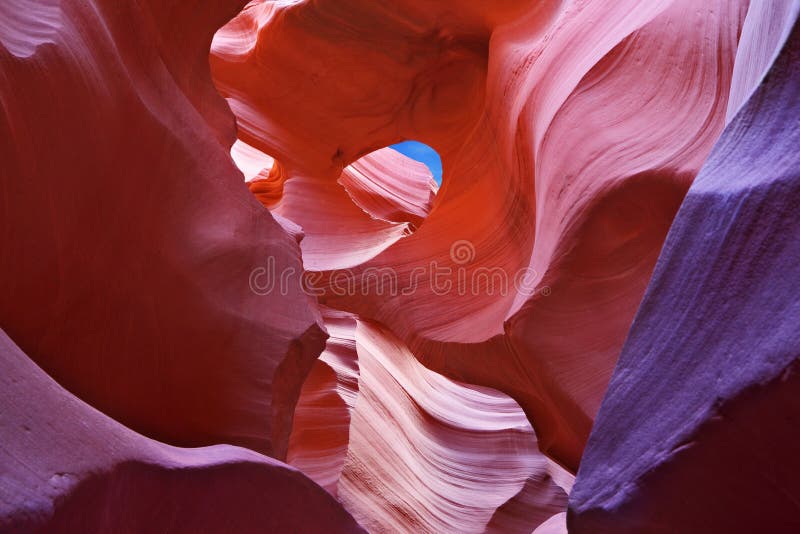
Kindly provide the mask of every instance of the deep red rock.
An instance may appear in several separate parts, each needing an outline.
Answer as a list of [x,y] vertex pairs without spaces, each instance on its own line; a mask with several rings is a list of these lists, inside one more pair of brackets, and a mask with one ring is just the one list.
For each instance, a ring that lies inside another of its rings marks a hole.
[[4,532],[127,532],[158,531],[181,532],[361,532],[354,520],[331,496],[296,469],[246,449],[224,445],[186,450],[160,443],[129,430],[67,392],[41,370],[0,330],[0,458],[3,479],[0,485],[0,529]]
[[[248,191],[228,154],[235,132],[233,118],[211,83],[206,56],[214,32],[242,6],[236,2],[189,2],[168,1],[66,0],[59,2],[3,2],[0,47],[0,253],[0,324],[38,364],[73,393],[131,428],[169,443],[189,446],[223,443],[244,445],[280,458],[285,454],[295,402],[306,374],[324,345],[324,333],[311,299],[294,286],[286,294],[259,295],[250,290],[250,274],[272,257],[278,270],[301,267],[298,247]],[[6,25],[5,12],[15,14]]]
[[[791,30],[775,48],[781,53],[755,88],[747,88],[749,98],[731,120],[687,196],[672,227],[647,292],[632,327],[588,443],[570,500],[568,526],[575,533],[709,533],[796,532],[800,527],[797,441],[800,424],[800,301],[796,298],[800,245],[800,228],[797,217],[800,206],[800,101],[800,28],[797,3],[787,23]],[[747,15],[761,16],[759,5]]]
[[[240,138],[277,160],[285,173],[284,192],[296,188],[281,213],[305,229],[304,265],[324,275],[315,283],[326,305],[381,322],[399,336],[425,365],[455,379],[497,388],[514,397],[527,412],[545,452],[574,471],[626,334],[649,279],[664,237],[685,193],[723,127],[738,37],[748,2],[717,1],[698,7],[693,0],[646,2],[505,3],[490,15],[465,1],[456,10],[434,2],[365,3],[352,0],[290,3],[254,2],[216,35],[211,58],[213,79],[237,116]],[[344,169],[366,153],[402,139],[417,139],[435,148],[442,158],[445,181],[424,221],[411,236],[359,213],[336,181]],[[398,290],[387,298],[385,285],[374,274],[390,271],[396,277]],[[435,273],[442,269],[453,274],[448,286],[437,286]],[[492,272],[502,272],[508,289],[492,288]],[[353,284],[342,291],[341,269]],[[472,283],[459,285],[456,272]]]
[[[0,530],[99,531],[355,531],[358,523],[374,532],[590,532],[780,532],[797,530],[797,352],[796,246],[798,113],[797,0],[451,0],[251,0],[0,0],[0,325],[28,356],[0,332]],[[444,182],[439,189],[426,168],[385,146],[408,138],[425,142],[443,158]]]

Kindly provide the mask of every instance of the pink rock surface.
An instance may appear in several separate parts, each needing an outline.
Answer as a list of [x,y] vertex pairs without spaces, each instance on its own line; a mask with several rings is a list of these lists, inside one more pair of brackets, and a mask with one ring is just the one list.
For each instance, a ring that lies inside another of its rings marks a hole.
[[322,313],[329,336],[326,346],[303,385],[295,411],[287,458],[288,463],[300,469],[333,495],[337,495],[339,479],[345,462],[349,440],[351,416],[358,392],[359,371],[355,340],[356,318],[345,312],[322,308]]
[[[494,528],[506,532],[528,532],[565,507],[567,494],[555,479],[568,484],[571,477],[537,451],[535,435],[518,404],[505,395],[490,389],[456,383],[423,367],[399,339],[379,325],[359,321],[355,336],[360,371],[359,390],[352,417],[347,457],[339,484],[339,498],[360,524],[372,532],[440,532],[454,530],[462,532],[483,532],[491,519]],[[527,495],[513,504],[516,510],[497,510],[522,491]],[[526,484],[534,478],[537,484]]]
[[532,534],[566,534],[568,531],[566,525],[566,513],[562,512],[553,516],[545,522],[540,525]]
[[433,205],[438,186],[431,175],[431,171],[423,164],[407,157],[392,149],[383,149],[364,156],[346,168],[340,177],[339,182],[347,191],[352,200],[367,213],[374,218],[387,221],[409,223],[411,230],[416,230],[428,215]]
[[337,181],[309,176],[289,176],[283,167],[272,158],[241,140],[237,140],[232,147],[232,157],[244,175],[250,189],[259,201],[275,215],[289,220],[302,229],[301,249],[305,268],[315,272],[333,269],[344,269],[364,263],[400,239],[416,230],[430,211],[438,188],[427,167],[393,150],[384,149],[365,156],[343,170]]
[[350,314],[323,308],[326,327],[330,335],[326,348],[305,383],[296,411],[287,460],[333,494],[337,495],[363,526],[374,532],[416,531],[437,532],[454,524],[468,532],[529,532],[563,508],[574,477],[542,456],[536,448],[536,437],[517,403],[497,391],[458,384],[421,366],[405,346],[384,328],[360,322]]
[[[350,1],[345,2],[253,3],[217,34],[210,59],[215,82],[237,116],[240,138],[280,161],[287,176],[285,188],[295,187],[313,201],[281,213],[314,234],[303,246],[305,268],[326,272],[317,284],[327,305],[379,321],[404,340],[425,365],[460,380],[499,388],[518,400],[537,429],[543,451],[574,471],[616,360],[670,224],[689,185],[723,127],[738,39],[748,2],[716,1],[699,6],[691,0],[648,2],[505,3],[490,16],[467,1],[452,10],[437,3],[398,2],[388,5]],[[421,140],[439,151],[444,165],[444,182],[424,223],[412,235],[386,234],[373,219],[355,231],[342,191],[334,184],[344,168],[372,150],[405,138]],[[430,268],[420,276],[416,270],[433,264],[477,281],[474,289],[438,291]],[[367,277],[391,268],[401,288],[413,286],[413,291],[387,297],[380,281]],[[510,291],[491,290],[491,272],[502,272]],[[342,291],[337,269],[347,268],[356,290]],[[528,273],[521,291],[511,287],[519,273]],[[466,244],[466,257],[453,257],[456,244]]]
[[[552,295],[537,293],[505,325],[515,351],[526,359],[528,372],[540,382],[546,406],[555,414],[554,428],[547,433],[546,450],[572,468],[576,467],[629,327],[649,279],[666,233],[685,193],[722,128],[736,45],[746,2],[717,2],[698,7],[694,1],[677,1],[618,43],[584,75],[582,80],[565,99],[540,138],[536,169],[538,226],[531,263]],[[553,92],[547,92],[543,105],[545,110]],[[684,70],[672,68],[674,64],[692,66]]]
[[796,10],[788,24],[792,27],[768,73],[727,126],[691,188],[671,228],[647,292],[633,324],[587,446],[570,500],[568,526],[576,534],[709,533],[795,532],[800,530],[797,440],[800,423],[800,305],[796,283],[800,261],[800,227],[797,216],[800,197],[800,63],[800,21]]
[[133,429],[172,444],[196,446],[223,442],[244,445],[280,458],[285,454],[294,405],[305,376],[325,343],[321,322],[311,299],[295,287],[285,294],[257,295],[249,287],[249,274],[271,256],[279,269],[301,268],[299,247],[248,192],[228,153],[235,134],[233,118],[211,83],[207,55],[213,33],[241,7],[237,2],[206,2],[200,10],[188,2],[167,1],[65,0],[3,3],[0,7],[0,182],[0,295],[0,324],[38,364],[73,393]]
[[0,329],[0,420],[2,480],[0,487],[0,529],[4,532],[131,532],[154,531],[185,532],[361,532],[357,523],[335,500],[298,470],[249,450],[226,445],[185,450],[154,441],[128,429],[71,395],[43,372]]
[[[563,534],[569,529],[610,532],[778,530],[796,523],[791,419],[797,416],[794,329],[770,327],[772,309],[792,310],[792,229],[798,0],[452,0],[212,0],[0,0],[0,530],[91,531],[504,532]],[[440,189],[425,166],[385,147],[410,138],[431,145],[443,159],[444,181]],[[731,265],[717,272],[678,249],[717,250]],[[710,215],[745,228],[734,236]],[[687,333],[674,328],[690,318],[700,324]],[[699,284],[710,291],[669,291]],[[673,359],[648,358],[656,348]]]
[[736,55],[735,65],[727,111],[727,120],[730,121],[760,83],[779,53],[781,44],[785,42],[800,11],[800,3],[796,0],[751,0],[746,19],[742,28],[740,40]]
[[[550,465],[549,470],[537,472],[531,475],[517,494],[495,510],[491,520],[487,523],[485,531],[489,533],[507,533],[511,532],[528,533],[535,528],[534,532],[547,532],[552,529],[554,524],[562,525],[565,533],[565,518],[555,519],[550,514],[563,509],[563,490],[569,494],[575,478],[559,467]],[[560,516],[564,512],[560,512],[555,516]]]
[[[408,223],[381,219],[372,216],[355,203],[343,184],[336,180],[311,176],[296,176],[285,179],[283,186],[283,193],[280,199],[272,205],[273,212],[298,224],[303,230],[304,238],[301,242],[303,264],[306,269],[314,271],[345,269],[364,263],[412,231]],[[349,167],[342,172],[342,179],[359,186],[358,177]],[[369,193],[359,190],[363,198]],[[255,183],[251,181],[251,190]]]

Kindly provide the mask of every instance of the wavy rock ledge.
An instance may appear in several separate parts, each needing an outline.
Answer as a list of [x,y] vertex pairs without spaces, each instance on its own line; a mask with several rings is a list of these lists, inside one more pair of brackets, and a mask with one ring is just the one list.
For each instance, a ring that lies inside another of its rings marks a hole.
[[[692,0],[677,0],[640,5],[636,2],[578,2],[573,4],[506,2],[492,18],[467,1],[456,11],[432,3],[423,11],[412,3],[314,2],[281,3],[254,1],[216,35],[211,56],[212,77],[237,118],[240,139],[276,159],[285,173],[284,202],[298,208],[280,212],[306,230],[305,268],[323,273],[316,283],[325,304],[382,323],[399,336],[425,365],[454,379],[501,389],[521,403],[538,433],[543,451],[574,472],[625,337],[669,227],[685,193],[724,125],[738,38],[748,2],[715,1],[700,8]],[[336,181],[344,169],[364,154],[405,138],[422,140],[440,152],[445,180],[423,224],[409,236],[348,223],[355,208]],[[437,291],[430,264],[477,281],[474,291]],[[525,290],[492,291],[490,273],[500,271],[510,287],[519,272],[529,272]],[[374,272],[393,271],[401,288],[414,286],[413,293],[386,296]],[[340,269],[346,268],[359,291],[339,291]],[[468,243],[471,254],[467,263],[451,256],[454,243]],[[346,241],[330,237],[330,228],[350,227]],[[334,254],[342,242],[349,254]],[[292,183],[301,194],[286,193]]]
[[280,462],[245,449],[224,445],[186,450],[159,443],[131,431],[69,394],[39,368],[0,330],[0,435],[0,463],[3,467],[3,481],[0,485],[0,530],[18,532],[136,532],[157,530],[175,532],[259,532],[268,531],[339,532],[362,532],[351,516],[329,495],[300,472]]
[[[302,268],[298,246],[248,192],[227,151],[235,136],[234,121],[211,83],[206,57],[214,31],[237,12],[236,2],[207,2],[198,11],[185,2],[136,2],[65,0],[32,4],[59,6],[56,30],[29,55],[19,57],[0,47],[0,188],[3,200],[0,221],[0,325],[36,363],[73,393],[132,429],[174,445],[191,446],[231,443],[283,458],[288,441],[294,404],[305,376],[324,345],[325,336],[314,301],[295,287],[285,294],[257,295],[249,288],[249,273],[271,256],[277,269]],[[41,31],[23,26],[14,28],[36,37]],[[4,3],[3,10],[25,11],[22,6]]]
[[687,196],[671,230],[649,288],[630,333],[590,439],[570,502],[569,523],[571,532],[601,533],[652,532],[790,532],[799,529],[797,475],[800,470],[795,444],[800,415],[798,360],[800,305],[795,294],[800,238],[797,217],[800,201],[800,131],[797,119],[800,115],[800,28],[796,8],[788,25],[793,28],[761,85],[732,119]]
[[[800,469],[793,446],[798,440],[798,231],[800,159],[800,0],[394,0],[0,0],[0,531],[300,532],[705,533],[797,532]],[[410,139],[430,145],[442,159],[443,181],[439,188],[427,167],[389,148]]]

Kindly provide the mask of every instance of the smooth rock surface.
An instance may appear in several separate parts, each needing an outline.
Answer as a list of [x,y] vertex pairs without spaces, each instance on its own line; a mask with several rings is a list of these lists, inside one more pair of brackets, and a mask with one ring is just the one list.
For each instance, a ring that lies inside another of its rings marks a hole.
[[[795,288],[800,260],[800,73],[799,0],[251,0],[0,0],[0,531],[419,532],[579,534],[800,532],[798,464],[800,308]],[[445,178],[439,188],[427,167],[387,147],[412,138],[440,154]]]
[[246,449],[224,445],[186,450],[160,443],[129,430],[71,395],[43,372],[0,329],[0,473],[0,530],[4,532],[254,532],[363,532],[349,515],[331,496],[296,469]]
[[295,412],[286,462],[300,469],[334,496],[338,495],[338,485],[348,449],[352,413],[358,395],[359,381],[359,368],[355,337],[357,318],[348,313],[322,307],[321,309],[329,337],[326,346],[303,385]]
[[247,190],[228,153],[235,136],[234,119],[211,83],[207,56],[213,34],[244,2],[198,2],[93,0],[6,2],[0,8],[0,297],[0,324],[30,357],[71,392],[126,425],[153,438],[185,447],[229,442],[282,458],[285,454],[294,406],[305,376],[324,345],[325,335],[313,300],[296,287],[262,296],[250,288],[251,274],[272,258],[275,272],[301,271],[300,249]]
[[456,383],[423,367],[398,338],[379,325],[359,321],[355,336],[359,365],[359,393],[353,410],[347,456],[338,489],[339,498],[360,524],[371,532],[482,532],[487,529],[504,532],[530,532],[554,514],[564,510],[567,494],[560,484],[569,485],[571,476],[543,456],[536,448],[536,437],[518,404],[502,393],[485,388]]
[[755,92],[731,120],[687,196],[670,231],[654,275],[630,333],[591,436],[571,495],[568,523],[570,532],[595,534],[610,533],[794,532],[800,528],[797,442],[800,428],[800,362],[800,304],[796,295],[800,249],[800,106],[800,29],[796,16],[781,53]]
[[[574,472],[620,350],[670,224],[685,193],[723,127],[739,34],[749,2],[717,0],[698,6],[694,0],[639,2],[505,2],[488,11],[467,0],[454,5],[434,2],[363,3],[354,0],[280,3],[256,0],[216,35],[211,55],[212,77],[237,117],[240,139],[276,159],[283,168],[285,209],[279,212],[308,231],[303,247],[305,268],[323,273],[314,283],[324,304],[382,323],[399,336],[425,365],[452,378],[500,389],[519,401],[537,431],[543,451]],[[336,183],[344,169],[363,155],[403,139],[416,139],[431,146],[443,157],[444,181],[425,220],[412,234],[355,212]],[[392,272],[397,290],[387,296],[386,283],[374,273]],[[342,286],[342,270],[353,285]]]

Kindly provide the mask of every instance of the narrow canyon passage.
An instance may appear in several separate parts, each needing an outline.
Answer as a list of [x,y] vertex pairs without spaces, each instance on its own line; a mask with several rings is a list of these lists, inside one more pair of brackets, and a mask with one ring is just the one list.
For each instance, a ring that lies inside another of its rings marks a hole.
[[539,534],[795,532],[799,529],[796,372],[800,333],[797,287],[800,169],[800,0],[269,0],[0,0],[0,532],[485,532]]

